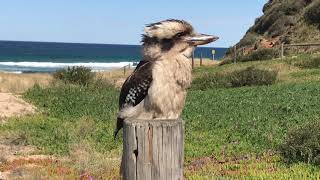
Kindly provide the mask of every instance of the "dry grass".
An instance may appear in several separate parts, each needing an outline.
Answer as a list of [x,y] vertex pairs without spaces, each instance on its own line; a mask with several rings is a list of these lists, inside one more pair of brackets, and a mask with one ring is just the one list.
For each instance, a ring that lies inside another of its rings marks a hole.
[[[212,60],[208,58],[203,58],[202,63],[203,66],[212,66],[219,65],[221,61],[213,60]],[[195,67],[199,67],[200,65],[200,60],[201,59],[197,58],[195,60]]]
[[41,86],[47,86],[51,83],[52,79],[52,76],[48,74],[18,74],[4,73],[0,72],[0,92],[13,93],[17,94],[22,93],[36,84],[38,84]]

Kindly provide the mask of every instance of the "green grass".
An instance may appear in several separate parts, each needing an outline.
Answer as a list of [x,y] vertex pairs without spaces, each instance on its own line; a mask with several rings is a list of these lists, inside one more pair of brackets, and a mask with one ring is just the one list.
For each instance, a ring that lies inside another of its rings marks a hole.
[[284,84],[269,86],[249,87],[230,89],[221,89],[202,91],[193,91],[189,93],[183,115],[183,118],[186,122],[186,153],[187,157],[198,157],[213,154],[221,154],[222,151],[227,154],[234,156],[235,155],[251,153],[261,153],[267,150],[276,147],[282,140],[288,129],[297,125],[320,118],[320,96],[319,91],[320,87],[320,83],[306,83],[304,84]]
[[6,131],[16,131],[16,136],[20,136],[25,137],[26,144],[35,145],[41,149],[44,153],[64,155],[68,154],[72,145],[84,140],[89,141],[95,149],[101,152],[109,152],[112,150],[119,150],[121,142],[113,140],[113,133],[114,123],[116,119],[117,108],[117,101],[118,91],[109,89],[98,89],[90,87],[84,87],[72,85],[61,84],[46,89],[36,86],[25,93],[24,96],[26,100],[31,102],[37,106],[41,112],[41,115],[23,118],[13,119],[6,124],[0,126],[0,131],[4,133]]
[[[218,159],[223,159],[227,157],[240,157],[260,155],[270,151],[275,153],[278,146],[284,139],[289,130],[305,123],[320,119],[320,83],[314,79],[319,79],[319,69],[297,69],[293,64],[301,59],[288,59],[281,61],[271,61],[240,63],[236,65],[226,65],[213,68],[206,67],[195,69],[195,77],[202,77],[204,73],[228,73],[251,66],[261,67],[280,70],[281,77],[275,85],[234,88],[214,88],[203,91],[199,90],[191,90],[188,94],[184,111],[182,116],[186,123],[185,157],[187,165],[196,159],[212,155]],[[24,144],[36,145],[41,153],[66,156],[72,154],[73,146],[85,142],[93,150],[106,155],[113,154],[120,155],[122,145],[121,138],[113,140],[113,134],[118,106],[118,91],[112,88],[94,87],[89,86],[83,87],[77,85],[60,84],[47,88],[36,86],[25,93],[24,98],[38,107],[41,112],[34,116],[11,119],[8,123],[0,125],[0,136],[13,136]],[[264,171],[259,174],[254,172],[238,177],[257,178],[275,178],[304,177],[305,173],[311,177],[320,177],[314,169],[320,170],[314,166],[302,164],[287,166],[278,158],[271,163],[264,161],[260,163],[270,165],[275,164],[279,170],[276,174]],[[199,170],[188,174],[191,179],[202,179],[206,177],[229,177],[217,174],[217,170],[209,170],[203,171]],[[303,79],[302,77],[316,76],[308,81],[295,81]],[[209,163],[208,168],[212,168],[217,165]],[[250,165],[255,166],[255,162]]]
[[[261,153],[278,145],[284,137],[288,129],[297,125],[319,118],[320,110],[320,104],[319,83],[306,83],[304,84],[281,84],[270,86],[262,86],[227,89],[219,89],[203,91],[190,91],[187,98],[185,109],[183,113],[183,118],[186,122],[186,157],[188,160],[213,154],[219,155],[223,152],[228,155],[237,155],[255,153]],[[22,131],[26,138],[28,143],[44,148],[45,152],[63,154],[68,152],[70,146],[81,133],[84,139],[88,139],[99,150],[108,151],[120,149],[121,142],[112,139],[117,110],[117,91],[93,91],[89,88],[82,88],[67,85],[62,87],[55,87],[47,89],[36,87],[25,94],[26,98],[35,103],[43,111],[43,115],[16,120],[1,126],[2,131],[9,129]],[[78,130],[81,126],[89,132]]]

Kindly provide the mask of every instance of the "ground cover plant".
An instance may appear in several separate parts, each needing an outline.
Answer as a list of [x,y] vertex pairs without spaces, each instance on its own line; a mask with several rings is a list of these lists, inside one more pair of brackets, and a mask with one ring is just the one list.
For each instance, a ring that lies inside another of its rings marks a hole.
[[300,162],[304,162],[316,165],[320,165],[320,130],[319,132],[320,126],[320,121],[316,119],[314,121],[310,122],[298,127],[292,129],[288,134],[284,142],[279,146],[279,150],[282,156],[285,160],[286,161],[290,163]]

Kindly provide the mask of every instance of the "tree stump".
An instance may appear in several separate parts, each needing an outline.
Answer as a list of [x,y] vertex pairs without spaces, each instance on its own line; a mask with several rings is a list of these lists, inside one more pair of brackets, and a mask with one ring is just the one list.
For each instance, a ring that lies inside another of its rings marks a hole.
[[124,180],[174,180],[183,179],[184,142],[184,129],[182,120],[126,120],[124,123],[122,167],[122,176]]

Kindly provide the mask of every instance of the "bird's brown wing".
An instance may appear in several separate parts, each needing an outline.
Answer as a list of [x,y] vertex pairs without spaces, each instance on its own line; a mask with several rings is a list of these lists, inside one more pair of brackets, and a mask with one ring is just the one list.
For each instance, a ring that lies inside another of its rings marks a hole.
[[[124,83],[121,89],[119,100],[119,108],[120,110],[125,107],[130,106],[135,106],[137,105],[147,96],[148,90],[152,82],[152,62],[148,61],[140,61],[133,73],[127,79]],[[123,119],[118,117],[117,119],[117,123],[115,132],[115,136],[116,136],[118,132],[123,126]]]

